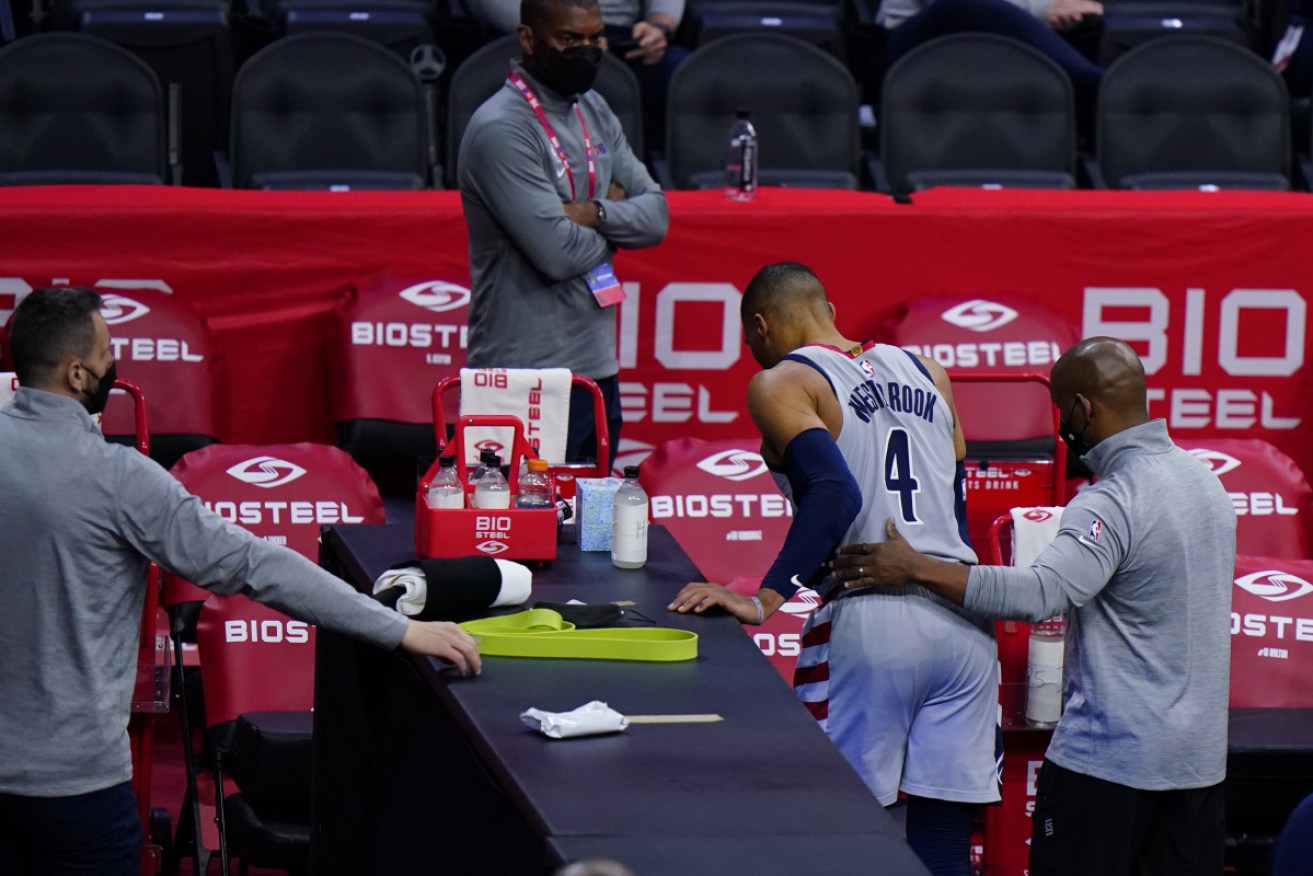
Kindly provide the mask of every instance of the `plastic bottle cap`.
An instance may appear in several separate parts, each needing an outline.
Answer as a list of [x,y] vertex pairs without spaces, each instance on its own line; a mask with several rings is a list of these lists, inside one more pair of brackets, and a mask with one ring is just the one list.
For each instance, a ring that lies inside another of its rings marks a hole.
[[750,114],[749,110],[741,108],[736,110],[736,117],[741,120],[746,120],[750,118]]
[[493,450],[483,450],[480,454],[480,459],[481,463],[487,464],[491,463],[495,460],[499,462],[499,458]]
[[527,467],[530,471],[539,472],[546,472],[548,468],[548,464],[545,459],[537,458],[527,460]]
[[637,479],[639,476],[639,466],[635,465],[629,465],[624,468],[624,477],[628,479]]
[[455,463],[455,456],[448,454],[446,455],[442,455],[439,460],[440,467],[446,468],[447,467],[454,467]]

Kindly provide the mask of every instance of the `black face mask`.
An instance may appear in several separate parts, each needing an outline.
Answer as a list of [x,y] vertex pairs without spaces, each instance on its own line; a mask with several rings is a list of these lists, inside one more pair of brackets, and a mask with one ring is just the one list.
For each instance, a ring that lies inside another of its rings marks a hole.
[[1059,436],[1068,448],[1069,452],[1081,458],[1093,448],[1083,439],[1089,425],[1089,419],[1087,415],[1085,424],[1079,433],[1075,433],[1070,425],[1071,417],[1081,400],[1076,398],[1066,417],[1059,422]]
[[539,44],[537,53],[534,57],[538,59],[534,73],[543,84],[564,97],[571,97],[592,89],[602,62],[603,53],[600,47],[591,45],[575,46],[561,50],[555,50]]
[[[103,412],[116,379],[116,370],[117,362],[113,362],[102,375],[98,376],[96,389],[84,400],[83,404],[88,413],[94,416]],[[88,372],[94,374],[88,367]]]

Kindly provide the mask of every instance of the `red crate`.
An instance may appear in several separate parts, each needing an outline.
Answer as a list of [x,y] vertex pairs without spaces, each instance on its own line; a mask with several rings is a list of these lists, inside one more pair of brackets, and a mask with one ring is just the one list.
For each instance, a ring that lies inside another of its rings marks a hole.
[[[554,507],[543,509],[474,509],[432,509],[425,500],[429,485],[439,469],[439,460],[435,461],[421,480],[416,498],[416,550],[420,557],[456,557],[482,554],[508,559],[549,560],[555,558],[557,541],[557,518]],[[534,456],[523,435],[523,425],[517,417],[503,415],[470,415],[457,420],[453,437],[446,450],[463,460],[464,430],[468,427],[502,426],[515,429],[509,469],[515,477],[522,459]],[[457,465],[457,473],[465,489],[468,503],[474,492],[465,465]]]

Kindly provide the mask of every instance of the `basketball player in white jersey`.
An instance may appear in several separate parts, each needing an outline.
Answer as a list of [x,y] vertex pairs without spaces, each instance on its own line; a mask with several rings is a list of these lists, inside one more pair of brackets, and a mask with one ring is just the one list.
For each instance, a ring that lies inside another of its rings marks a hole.
[[[834,325],[834,309],[817,277],[802,264],[785,262],[764,267],[749,284],[740,306],[746,341],[763,370],[749,382],[748,408],[763,437],[762,454],[773,469],[785,474],[797,509],[784,545],[756,595],[749,598],[712,583],[689,584],[675,597],[670,610],[700,612],[717,605],[746,623],[761,623],[843,543],[882,541],[889,516],[918,550],[943,560],[974,565],[977,558],[966,539],[961,459],[966,450],[947,375],[939,364],[896,347],[845,338]],[[933,873],[966,876],[969,870],[970,831],[977,805],[999,800],[996,745],[998,669],[992,625],[920,587],[845,590],[828,579],[818,585],[824,604],[807,620],[795,683],[799,696],[884,806],[907,794],[907,840]]]

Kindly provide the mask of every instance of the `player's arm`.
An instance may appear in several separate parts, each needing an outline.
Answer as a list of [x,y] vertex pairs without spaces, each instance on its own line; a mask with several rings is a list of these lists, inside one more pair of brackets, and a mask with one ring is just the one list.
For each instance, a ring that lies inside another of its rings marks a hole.
[[947,408],[952,416],[954,446],[956,458],[959,462],[965,459],[966,453],[966,443],[961,423],[956,411],[953,393],[950,378],[942,365],[932,358],[916,354],[916,357],[928,371],[938,391],[943,398]]
[[701,612],[712,606],[721,606],[745,623],[756,623],[770,616],[795,591],[794,576],[806,576],[826,561],[861,509],[862,495],[835,443],[831,428],[819,414],[818,394],[831,392],[828,383],[810,366],[787,361],[755,375],[748,387],[748,408],[763,437],[763,448],[778,451],[798,506],[781,552],[764,578],[755,601],[718,585],[701,583],[687,585],[667,607],[677,612]]

